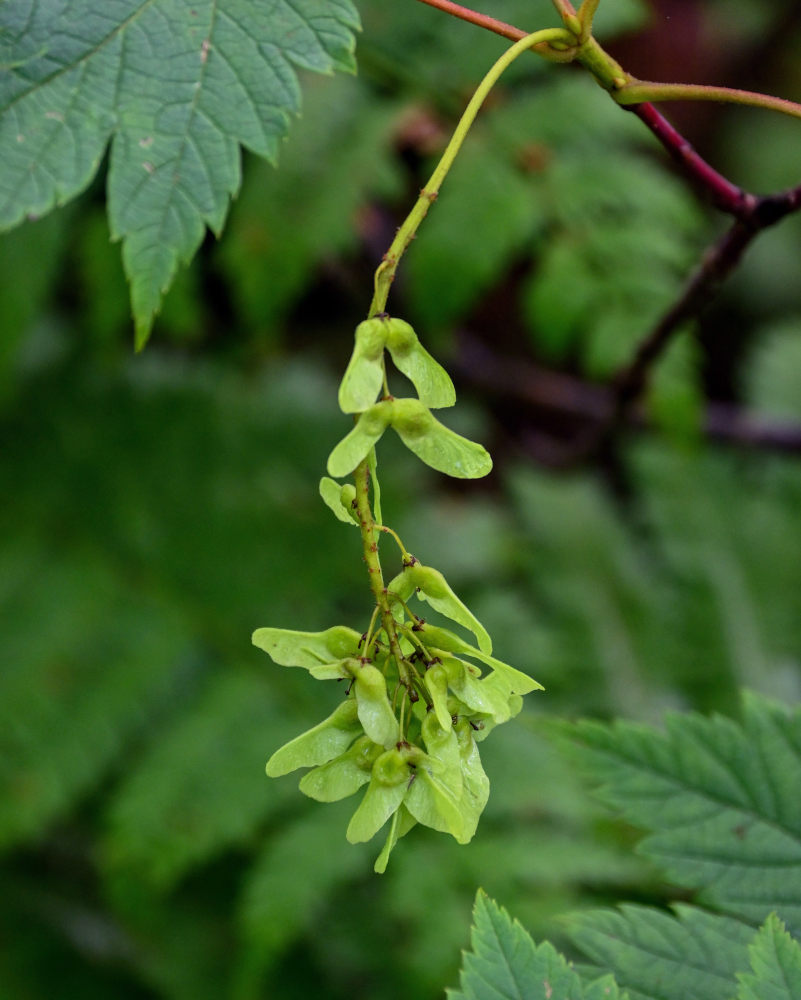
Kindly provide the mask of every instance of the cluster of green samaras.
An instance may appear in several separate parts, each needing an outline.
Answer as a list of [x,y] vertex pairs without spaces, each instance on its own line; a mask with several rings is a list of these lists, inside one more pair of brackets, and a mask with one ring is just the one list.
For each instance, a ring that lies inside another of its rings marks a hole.
[[[267,774],[276,778],[300,768],[312,768],[300,781],[300,791],[319,801],[337,801],[368,787],[346,830],[351,843],[368,841],[391,819],[388,837],[374,868],[383,872],[396,841],[417,823],[451,834],[462,844],[471,840],[489,794],[489,782],[481,764],[477,745],[496,726],[520,712],[523,695],[541,687],[530,677],[493,657],[489,633],[450,588],[443,575],[404,551],[401,572],[385,586],[365,634],[341,625],[317,633],[265,628],[255,631],[252,641],[279,665],[305,668],[315,679],[347,682],[345,700],[327,719],[277,750],[267,764]],[[357,328],[355,349],[340,386],[339,401],[343,412],[358,415],[353,430],[332,450],[327,467],[332,476],[345,477],[367,460],[374,473],[373,447],[386,428],[391,425],[410,449],[432,467],[459,478],[475,478],[487,474],[492,464],[485,448],[452,432],[435,419],[429,409],[453,405],[456,395],[448,374],[421,346],[413,329],[404,321],[382,316],[364,322]],[[355,486],[324,478],[319,486],[322,497],[340,520],[358,526]],[[418,399],[393,399],[387,391],[384,349],[417,390]],[[475,645],[448,629],[426,622],[408,607],[413,595],[473,635]],[[374,523],[361,526],[374,541],[383,526]]]

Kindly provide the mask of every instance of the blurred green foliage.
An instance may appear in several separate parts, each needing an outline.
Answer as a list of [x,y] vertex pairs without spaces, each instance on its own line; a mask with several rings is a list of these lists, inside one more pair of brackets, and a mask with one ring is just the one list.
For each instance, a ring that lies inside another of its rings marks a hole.
[[[252,629],[265,624],[317,630],[343,620],[361,629],[370,599],[355,537],[332,518],[316,494],[326,455],[350,425],[336,410],[336,387],[371,292],[371,275],[469,92],[505,43],[420,5],[364,0],[359,78],[310,79],[278,172],[249,159],[240,196],[220,244],[209,241],[170,293],[146,355],[130,357],[128,305],[117,248],[108,246],[99,185],[73,206],[5,236],[0,247],[0,601],[4,653],[0,679],[0,983],[13,1000],[51,995],[144,1000],[437,996],[454,978],[478,884],[505,903],[535,934],[571,948],[554,917],[564,909],[621,898],[660,903],[669,891],[644,859],[632,855],[633,833],[589,802],[574,769],[543,734],[543,714],[658,719],[668,706],[735,711],[739,686],[798,700],[801,657],[801,469],[796,458],[721,451],[702,441],[699,412],[710,393],[784,420],[800,418],[798,218],[764,235],[716,307],[688,331],[658,372],[649,406],[664,430],[618,449],[615,466],[556,476],[523,461],[512,444],[515,420],[460,397],[457,430],[496,444],[497,471],[486,487],[446,488],[389,442],[381,457],[385,512],[414,552],[441,569],[496,637],[499,656],[540,678],[548,690],[484,746],[492,793],[476,837],[466,848],[421,831],[403,841],[381,881],[371,874],[372,851],[345,844],[340,807],[307,804],[290,777],[268,782],[262,768],[275,747],[322,716],[321,687],[274,667],[249,643]],[[584,377],[605,375],[626,359],[720,225],[673,176],[652,138],[582,75],[521,58],[493,97],[399,275],[392,305],[444,354],[456,353],[458,329],[488,330],[489,344]],[[747,112],[728,116],[705,142],[733,177],[761,189],[797,182],[801,135]],[[554,20],[547,0],[496,0],[493,15],[532,28]],[[601,28],[629,32],[649,13],[641,3],[603,0]],[[783,11],[732,0],[718,13],[755,11],[765,35]],[[783,94],[799,83],[791,68]]]

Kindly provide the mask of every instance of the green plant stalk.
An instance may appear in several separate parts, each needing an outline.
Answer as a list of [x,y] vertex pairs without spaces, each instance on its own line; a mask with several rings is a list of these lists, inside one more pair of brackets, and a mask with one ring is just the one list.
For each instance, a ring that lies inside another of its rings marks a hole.
[[363,553],[371,588],[390,646],[391,653],[396,662],[401,681],[407,688],[411,682],[398,639],[395,620],[391,610],[378,553],[377,528],[369,498],[369,486],[371,475],[369,460],[365,459],[356,467],[355,474],[356,495],[355,499],[361,536]]
[[600,86],[616,95],[619,90],[627,85],[632,78],[599,44],[593,37],[589,36],[581,44],[576,51],[575,58],[594,78]]
[[466,136],[487,96],[503,72],[522,53],[533,46],[543,43],[560,42],[570,46],[574,44],[574,36],[564,28],[551,28],[538,31],[524,37],[508,49],[496,62],[481,82],[464,112],[446,149],[429,180],[420,192],[420,196],[398,231],[375,275],[374,295],[368,314],[369,318],[385,311],[387,299],[399,262],[423,221],[458,153]]
[[761,108],[780,112],[801,119],[801,104],[785,99],[738,89],[704,85],[662,83],[629,78],[629,82],[615,89],[612,95],[615,101],[622,105],[638,104],[645,102],[680,100],[702,100],[717,101]]
[[[551,0],[566,26],[562,38],[553,39],[553,45],[541,42],[533,47],[536,52],[552,61],[577,61],[587,69],[621,106],[673,100],[709,100],[758,107],[801,118],[801,105],[795,102],[758,93],[731,88],[700,85],[674,84],[640,80],[627,73],[599,44],[591,35],[592,19],[600,0],[584,0],[577,15],[569,0]],[[514,26],[479,13],[449,0],[420,0],[451,15],[510,39],[523,38],[523,31]]]
[[[535,32],[520,39],[499,58],[481,82],[466,108],[446,149],[429,180],[398,232],[375,275],[374,296],[368,313],[369,317],[383,313],[399,262],[436,197],[485,99],[503,72],[522,53],[533,46],[554,42],[572,46],[575,41],[574,35],[562,28],[550,28]],[[384,583],[378,548],[378,532],[387,528],[376,523],[370,502],[369,485],[372,478],[377,489],[377,477],[374,463],[368,456],[355,470],[356,505],[362,542],[363,556],[367,567],[370,584],[402,683],[408,690],[413,682],[399,644],[395,622]]]

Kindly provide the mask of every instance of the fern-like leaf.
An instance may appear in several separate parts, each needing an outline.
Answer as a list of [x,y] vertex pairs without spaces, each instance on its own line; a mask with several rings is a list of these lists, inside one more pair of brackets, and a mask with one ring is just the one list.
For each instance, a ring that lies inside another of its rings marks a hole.
[[578,975],[548,942],[537,946],[519,922],[512,920],[508,913],[479,890],[475,904],[473,929],[471,939],[472,951],[464,955],[459,991],[448,990],[448,1000],[517,1000],[524,997],[528,1000],[598,1000],[617,1000],[620,995],[614,980],[608,977],[585,987]]
[[700,901],[758,925],[775,909],[793,932],[801,930],[801,799],[798,776],[801,771],[801,708],[789,714],[776,704],[755,695],[745,696],[742,724],[720,716],[708,718],[692,713],[668,716],[665,733],[628,722],[610,727],[591,722],[580,723],[572,732],[581,756],[601,786],[600,795],[631,822],[650,831],[639,849],[658,864],[675,883],[700,889]]

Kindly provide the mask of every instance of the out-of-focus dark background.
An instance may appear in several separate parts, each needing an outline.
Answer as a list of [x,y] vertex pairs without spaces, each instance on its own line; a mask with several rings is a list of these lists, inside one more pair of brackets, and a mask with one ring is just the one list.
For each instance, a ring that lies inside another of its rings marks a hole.
[[[316,494],[327,453],[349,425],[336,408],[336,384],[370,297],[372,272],[476,83],[507,43],[410,0],[363,0],[358,77],[305,78],[303,118],[294,124],[278,170],[247,158],[243,186],[221,241],[210,239],[169,295],[149,348],[134,357],[124,278],[105,223],[102,180],[72,205],[3,238],[0,248],[0,886],[0,994],[10,999],[155,1000],[436,997],[453,981],[478,885],[501,899],[536,934],[565,945],[556,915],[576,906],[622,898],[660,902],[670,892],[632,851],[637,833],[607,818],[542,733],[548,716],[659,718],[669,709],[735,712],[742,685],[795,701],[801,685],[801,434],[801,217],[762,235],[718,300],[671,348],[642,406],[641,425],[596,461],[566,469],[571,445],[605,405],[597,386],[629,356],[725,221],[693,198],[644,127],[574,69],[519,59],[490,101],[398,277],[390,305],[456,373],[460,402],[449,421],[489,444],[497,465],[488,481],[454,485],[422,468],[389,442],[381,454],[385,515],[412,551],[442,570],[495,636],[498,654],[546,684],[520,717],[481,746],[492,798],[471,845],[417,829],[396,850],[386,876],[371,874],[376,845],[349,847],[343,834],[353,801],[325,807],[302,798],[293,777],[268,781],[263,762],[280,743],[322,718],[338,693],[273,665],[249,640],[262,624],[313,630],[341,622],[362,628],[371,609],[355,533],[333,519]],[[629,70],[643,77],[758,88],[801,101],[801,7],[792,0],[601,0],[600,33]],[[684,104],[669,113],[702,153],[736,182],[762,193],[801,183],[801,123],[758,111]],[[486,0],[484,11],[532,30],[555,22],[548,0]],[[785,450],[710,441],[704,424],[735,440],[742,413],[762,414]]]

